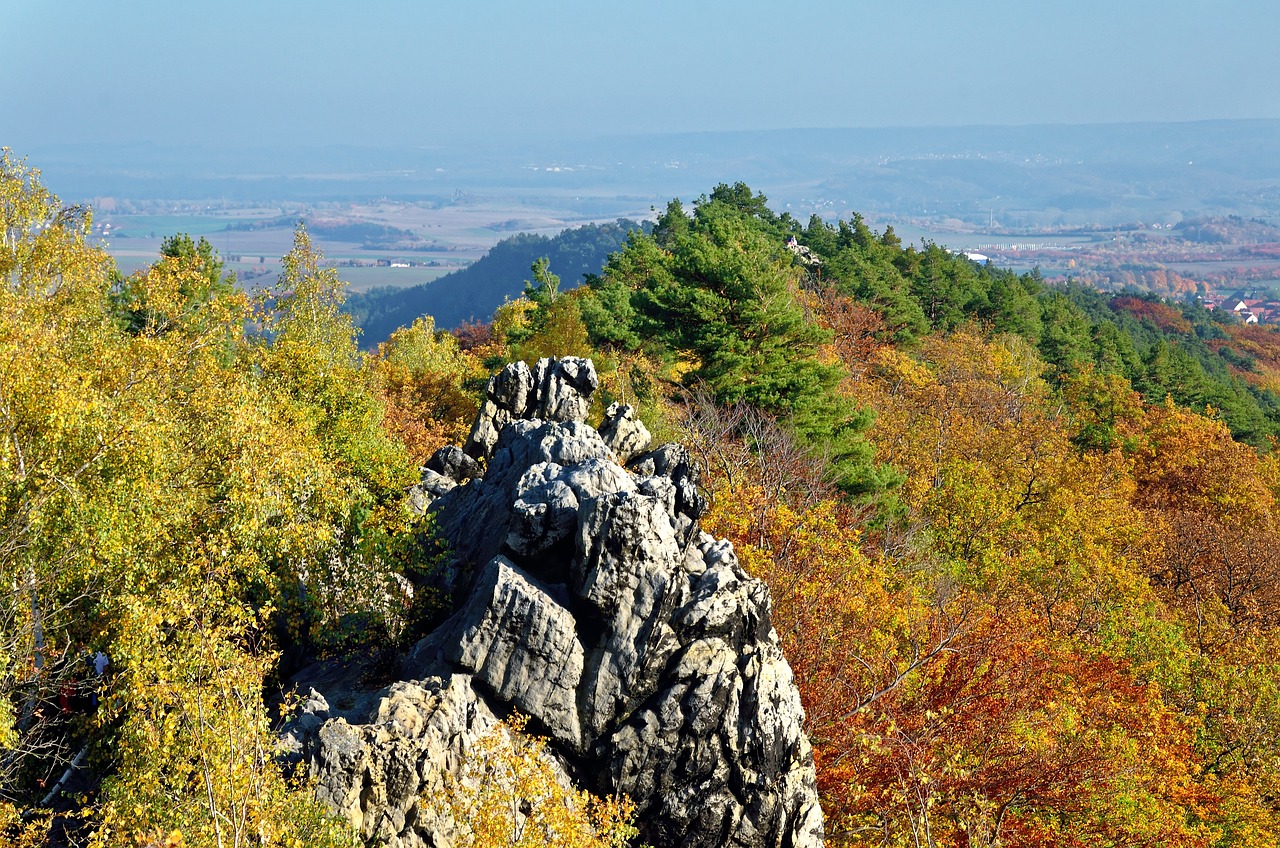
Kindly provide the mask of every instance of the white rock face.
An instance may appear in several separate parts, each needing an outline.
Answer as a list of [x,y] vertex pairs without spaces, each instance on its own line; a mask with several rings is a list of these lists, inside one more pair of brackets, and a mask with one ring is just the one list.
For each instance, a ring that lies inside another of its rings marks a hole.
[[583,674],[584,654],[572,614],[504,557],[496,557],[483,570],[465,606],[450,621],[444,656],[453,665],[468,670],[489,687],[500,701],[511,704],[526,714],[537,717],[557,739],[576,748],[581,746],[582,736],[576,696]]
[[614,403],[607,410],[600,429],[600,435],[614,452],[620,462],[626,463],[638,455],[649,449],[652,437],[648,430],[636,416],[633,406]]
[[[531,716],[533,731],[546,734],[586,788],[601,794],[627,793],[637,805],[641,842],[656,846],[820,847],[824,836],[810,745],[802,730],[804,714],[791,672],[771,624],[768,588],[742,571],[730,544],[701,532],[696,521],[705,509],[694,464],[685,449],[671,444],[634,458],[626,470],[615,459],[635,449],[636,438],[603,437],[583,422],[596,376],[588,361],[565,359],[510,367],[490,381],[490,401],[473,430],[467,453],[489,460],[484,475],[441,492],[429,506],[454,555],[437,587],[456,594],[456,612],[403,659],[400,682],[365,725],[311,718],[307,730],[295,730],[323,798],[355,823],[366,839],[385,838],[394,846],[446,845],[446,837],[409,812],[408,797],[429,791],[419,754],[436,726],[444,748],[430,756],[448,765],[476,727],[513,707]],[[442,701],[440,679],[471,694],[448,695],[468,719],[387,704],[418,687]],[[393,777],[407,769],[414,762],[415,779]],[[615,409],[608,421],[628,421]]]
[[342,718],[330,718],[327,703],[322,699],[309,699],[297,724],[315,725],[315,729],[302,733],[302,757],[309,767],[319,799],[348,819],[366,842],[396,848],[443,848],[452,844],[452,823],[434,816],[430,807],[419,804],[420,799],[436,797],[446,790],[448,775],[458,773],[463,761],[479,740],[496,727],[498,720],[464,674],[391,685],[364,723],[352,725]]

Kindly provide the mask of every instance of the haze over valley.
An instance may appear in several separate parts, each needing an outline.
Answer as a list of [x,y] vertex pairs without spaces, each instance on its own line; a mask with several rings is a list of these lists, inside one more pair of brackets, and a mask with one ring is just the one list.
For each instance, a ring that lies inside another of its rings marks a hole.
[[[1205,286],[1270,288],[1277,280],[1274,226],[1280,218],[1280,121],[1213,121],[1175,124],[819,130],[619,136],[511,149],[314,148],[298,152],[249,150],[228,157],[206,148],[56,146],[43,152],[42,170],[66,200],[91,204],[99,235],[125,271],[153,261],[161,238],[178,231],[208,238],[247,285],[275,274],[296,223],[302,220],[356,293],[374,287],[419,285],[474,262],[499,240],[520,232],[550,235],[587,223],[649,219],[673,197],[691,201],[719,182],[742,180],[767,195],[772,207],[803,221],[816,214],[831,222],[858,213],[879,230],[890,225],[908,244],[927,240],[1022,271],[1037,266],[1048,278],[1076,277],[1105,287],[1148,286],[1151,272],[1163,271]],[[1242,219],[1253,227],[1221,227],[1211,239],[1200,226],[1220,219]]]

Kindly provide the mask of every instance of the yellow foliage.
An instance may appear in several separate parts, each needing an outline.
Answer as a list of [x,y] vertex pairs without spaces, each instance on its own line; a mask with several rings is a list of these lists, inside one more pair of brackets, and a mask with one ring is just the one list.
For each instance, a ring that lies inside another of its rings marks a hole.
[[5,800],[0,800],[0,837],[8,848],[37,848],[44,845],[49,828],[50,815],[45,812],[25,819],[22,810]]
[[559,782],[543,738],[524,733],[527,719],[517,714],[482,737],[465,759],[458,773],[450,776],[447,797],[423,799],[436,815],[451,820],[459,832],[453,844],[462,848],[622,848],[638,833],[632,825],[634,806],[627,798],[597,798]]
[[382,344],[372,362],[371,375],[386,405],[385,427],[403,442],[416,462],[421,465],[440,447],[464,442],[477,410],[476,385],[481,384],[487,375],[484,365],[475,356],[461,350],[456,339],[448,333],[436,331],[433,318],[428,316],[418,319],[410,326],[396,331]]
[[350,846],[356,841],[346,825],[329,816],[309,792],[292,790],[274,763],[277,742],[262,698],[263,680],[274,666],[275,656],[242,644],[246,625],[252,625],[254,614],[226,596],[219,584],[207,583],[199,596],[191,597],[191,588],[168,588],[140,603],[130,603],[117,622],[114,662],[119,664],[98,721],[119,724],[113,753],[118,772],[106,781],[94,844],[107,848],[127,834],[144,834],[141,844],[184,846],[287,846],[300,837],[309,845]]
[[521,297],[514,300],[507,300],[495,310],[493,321],[493,334],[497,342],[503,346],[509,345],[513,336],[519,336],[527,332],[531,324],[531,314],[537,310],[537,304],[525,297]]
[[[5,154],[0,174],[0,555],[0,602],[0,742],[15,755],[0,757],[0,796],[34,804],[46,794],[32,777],[60,769],[88,739],[91,767],[112,766],[100,807],[80,811],[103,846],[180,830],[187,845],[283,844],[287,834],[305,833],[312,844],[347,844],[307,792],[289,788],[276,765],[262,688],[276,656],[266,637],[286,615],[325,622],[308,601],[336,558],[350,571],[363,563],[365,540],[399,519],[411,465],[381,430],[381,406],[366,386],[348,322],[333,311],[336,296],[303,239],[288,263],[273,339],[249,335],[251,308],[244,296],[210,282],[202,259],[170,257],[115,285],[106,253],[87,244],[87,215],[62,209],[31,172]],[[63,682],[88,687],[83,656],[101,649],[112,658],[98,711],[65,717],[40,705],[56,702]]]
[[514,328],[503,333],[509,348],[509,357],[513,360],[523,360],[531,363],[545,357],[555,357],[574,356],[588,358],[596,353],[590,344],[578,304],[576,292],[569,292],[520,315],[526,322],[518,333]]

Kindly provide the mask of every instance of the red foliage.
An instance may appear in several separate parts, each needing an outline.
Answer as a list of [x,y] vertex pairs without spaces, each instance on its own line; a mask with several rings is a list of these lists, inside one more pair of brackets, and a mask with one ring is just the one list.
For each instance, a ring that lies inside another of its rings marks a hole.
[[[1072,846],[1083,844],[1130,844],[1143,839],[1160,845],[1202,845],[1201,836],[1186,829],[1182,811],[1197,795],[1190,781],[1192,755],[1187,731],[1153,691],[1135,681],[1116,660],[1088,653],[1037,632],[1031,619],[991,611],[950,644],[939,660],[926,666],[916,685],[898,687],[861,714],[841,744],[819,746],[820,782],[830,808],[844,812],[844,826],[855,831],[871,822],[890,822],[928,829],[943,845]],[[1124,820],[1122,795],[1146,808],[1138,821]]]
[[485,350],[494,343],[493,324],[472,320],[468,320],[459,326],[453,333],[459,344],[459,348],[463,351]]
[[830,288],[812,293],[812,307],[820,324],[833,333],[832,348],[837,358],[844,364],[852,379],[860,380],[868,368],[876,350],[882,346],[877,337],[883,330],[883,319],[879,313]]
[[1148,320],[1163,331],[1177,333],[1191,333],[1192,325],[1176,310],[1163,303],[1130,296],[1117,296],[1110,301],[1110,306],[1113,311],[1122,311],[1127,312],[1140,320]]

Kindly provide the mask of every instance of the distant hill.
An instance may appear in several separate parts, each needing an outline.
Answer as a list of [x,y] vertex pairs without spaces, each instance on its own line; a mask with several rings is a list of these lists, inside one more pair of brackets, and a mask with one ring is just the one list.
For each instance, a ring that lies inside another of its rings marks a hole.
[[345,307],[363,331],[362,344],[369,348],[386,339],[393,331],[423,315],[433,315],[439,328],[454,328],[469,320],[488,320],[505,299],[520,297],[534,260],[544,256],[550,260],[550,270],[559,276],[565,289],[576,287],[586,274],[599,272],[610,254],[620,249],[631,231],[641,229],[645,226],[632,220],[620,219],[614,223],[589,225],[565,230],[553,237],[533,234],[520,234],[500,241],[482,258],[467,268],[453,272],[428,283],[408,288],[382,288],[350,296]]

